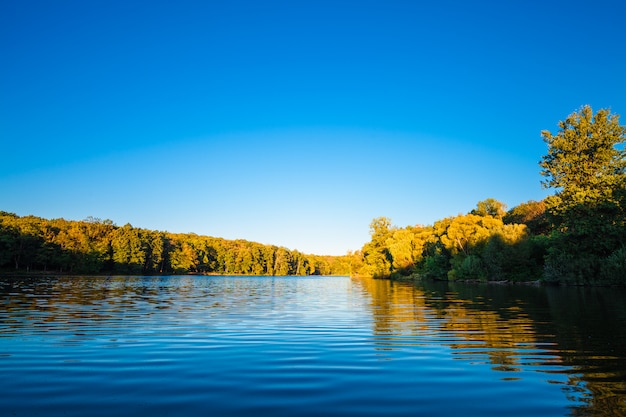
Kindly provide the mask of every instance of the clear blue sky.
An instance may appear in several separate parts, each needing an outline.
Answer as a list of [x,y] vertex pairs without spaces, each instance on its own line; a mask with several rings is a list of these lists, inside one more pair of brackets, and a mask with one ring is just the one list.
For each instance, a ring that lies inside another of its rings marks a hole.
[[56,1],[0,0],[0,210],[43,217],[79,220],[92,216],[145,228],[251,240],[318,254],[340,254],[359,249],[369,239],[368,226],[373,217],[388,216],[396,225],[429,224],[445,217],[470,211],[478,201],[492,196],[512,207],[529,199],[540,200],[550,192],[541,188],[538,162],[547,149],[540,136],[541,129],[557,130],[557,122],[585,104],[626,115],[626,2],[615,0],[594,3],[587,1],[305,1],[130,1]]

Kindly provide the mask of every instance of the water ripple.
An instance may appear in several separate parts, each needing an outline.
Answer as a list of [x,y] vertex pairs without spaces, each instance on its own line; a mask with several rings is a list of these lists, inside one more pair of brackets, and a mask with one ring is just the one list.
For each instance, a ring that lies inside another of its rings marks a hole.
[[[625,374],[623,343],[623,333],[613,333],[612,355],[591,344],[580,350],[574,334],[559,332],[560,323],[550,321],[551,309],[531,304],[538,296],[516,298],[512,306],[491,293],[471,298],[450,290],[441,291],[379,281],[342,278],[138,277],[72,278],[0,278],[0,373],[6,386],[0,399],[0,415],[79,415],[227,415],[365,415],[489,415],[550,416],[566,414],[574,408],[578,415],[601,413],[624,414]],[[494,300],[504,305],[494,308]]]

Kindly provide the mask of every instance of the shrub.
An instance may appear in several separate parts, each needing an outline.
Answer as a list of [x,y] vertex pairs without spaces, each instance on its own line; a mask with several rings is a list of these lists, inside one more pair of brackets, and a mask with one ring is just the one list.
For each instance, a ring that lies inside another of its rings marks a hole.
[[601,262],[600,269],[600,278],[603,283],[625,285],[626,283],[626,246],[623,246]]

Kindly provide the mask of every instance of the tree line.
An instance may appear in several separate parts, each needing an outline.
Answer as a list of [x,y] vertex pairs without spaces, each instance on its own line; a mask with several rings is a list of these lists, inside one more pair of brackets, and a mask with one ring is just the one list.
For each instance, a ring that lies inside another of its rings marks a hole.
[[49,220],[33,216],[22,216],[0,211],[0,268],[6,272],[16,271],[76,274],[173,274],[282,275],[349,275],[350,260],[345,256],[324,256],[304,254],[287,248],[240,240],[234,240],[191,234],[180,234],[137,228],[129,224],[117,226],[111,221],[90,217],[82,221],[73,221],[62,219]]
[[0,268],[6,270],[43,271],[88,274],[108,273],[131,274],[165,274],[172,273],[274,275],[355,275],[398,278],[406,277],[448,280],[515,281],[543,280],[549,282],[572,284],[626,284],[626,128],[619,124],[619,116],[604,108],[594,114],[590,106],[584,106],[558,124],[558,133],[543,131],[542,136],[549,149],[540,162],[543,187],[556,191],[543,201],[528,201],[507,211],[504,204],[492,198],[480,201],[470,213],[440,220],[429,226],[394,227],[386,216],[374,219],[370,226],[371,239],[359,251],[340,257],[309,255],[277,246],[189,234],[179,234],[135,228],[129,224],[119,227],[109,220],[88,218],[83,221],[48,220],[32,216],[23,217],[0,211]]
[[540,162],[543,187],[554,190],[554,194],[541,201],[528,201],[507,211],[504,204],[492,198],[482,201],[469,213],[440,220],[429,226],[394,227],[386,216],[374,219],[370,226],[371,240],[352,256],[352,272],[357,275],[391,278],[409,277],[448,280],[505,281],[542,281],[578,285],[601,284],[626,284],[626,152],[625,148],[626,128],[619,124],[619,116],[604,108],[594,114],[591,107],[587,105],[560,122],[558,132],[542,131],[542,136],[549,149]]

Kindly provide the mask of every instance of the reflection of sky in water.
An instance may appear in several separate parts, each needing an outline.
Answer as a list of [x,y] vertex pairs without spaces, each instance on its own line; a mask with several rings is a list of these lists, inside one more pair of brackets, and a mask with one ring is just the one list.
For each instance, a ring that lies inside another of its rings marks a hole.
[[[335,278],[217,277],[113,277],[103,278],[1,279],[0,336],[0,365],[7,380],[12,381],[0,409],[8,404],[25,415],[38,411],[27,406],[26,394],[36,392],[42,407],[56,401],[111,405],[107,399],[129,390],[137,393],[139,400],[175,409],[186,398],[190,406],[206,412],[202,405],[210,398],[215,409],[227,414],[247,413],[260,409],[276,412],[306,408],[312,415],[319,413],[401,414],[439,412],[443,415],[464,411],[465,415],[510,415],[511,409],[520,415],[562,415],[568,407],[588,406],[600,411],[623,410],[624,357],[608,356],[598,347],[604,343],[577,337],[590,331],[575,324],[576,316],[555,322],[553,316],[580,295],[563,292],[567,297],[558,302],[556,292],[540,288],[426,287],[364,279]],[[121,416],[141,411],[128,398],[116,403]],[[81,388],[90,383],[100,386],[101,399]],[[610,334],[613,345],[624,342],[624,332]],[[60,381],[53,396],[45,381]],[[175,389],[157,395],[163,383]],[[605,296],[603,309],[612,309]],[[615,326],[602,317],[605,326]],[[619,310],[611,315],[619,320]]]

